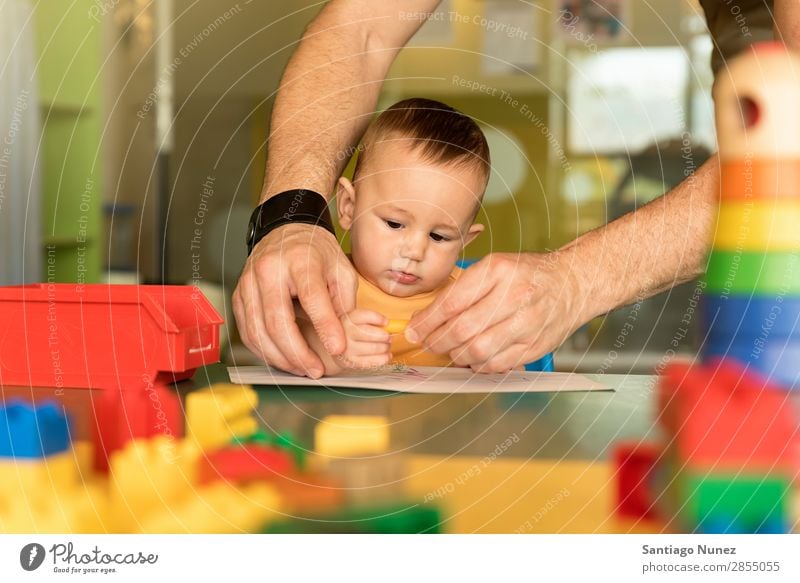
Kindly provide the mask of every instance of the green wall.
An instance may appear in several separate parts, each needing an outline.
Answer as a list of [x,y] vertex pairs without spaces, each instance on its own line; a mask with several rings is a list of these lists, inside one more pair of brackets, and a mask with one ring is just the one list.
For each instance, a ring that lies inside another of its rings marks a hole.
[[39,1],[35,6],[37,46],[39,55],[38,74],[42,125],[41,165],[43,190],[43,251],[45,255],[45,281],[94,282],[99,280],[101,267],[102,213],[101,155],[100,146],[101,124],[100,80],[101,58],[101,24],[92,18],[93,0],[76,0],[71,2]]

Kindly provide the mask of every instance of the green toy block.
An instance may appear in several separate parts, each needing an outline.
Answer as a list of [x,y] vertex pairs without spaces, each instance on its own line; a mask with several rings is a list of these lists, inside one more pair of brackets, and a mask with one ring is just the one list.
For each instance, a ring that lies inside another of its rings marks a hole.
[[332,534],[435,534],[440,532],[441,526],[440,512],[434,507],[414,505],[390,505],[385,506],[350,508],[328,514],[303,518],[297,518],[269,524],[262,533],[273,534],[309,534],[313,533]]
[[711,252],[704,280],[707,285],[706,293],[725,293],[766,295],[787,294],[791,296],[800,294],[800,266],[796,253],[792,251],[781,252],[735,251],[715,250]]
[[703,474],[687,471],[680,476],[680,488],[683,505],[681,512],[681,522],[685,529],[693,531],[709,531],[709,525],[713,524],[712,532],[738,532],[753,533],[786,529],[790,483],[785,477],[777,475],[772,476],[748,475]]
[[292,456],[297,466],[301,471],[305,469],[306,455],[308,448],[305,447],[288,432],[282,432],[275,434],[268,433],[262,429],[258,429],[255,433],[243,438],[235,437],[230,441],[232,445],[250,444],[253,443],[273,447],[284,450]]

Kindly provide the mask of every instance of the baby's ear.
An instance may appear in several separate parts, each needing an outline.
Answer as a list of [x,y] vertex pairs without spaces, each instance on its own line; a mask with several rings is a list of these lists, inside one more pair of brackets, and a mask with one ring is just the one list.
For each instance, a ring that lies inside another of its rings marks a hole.
[[351,181],[344,177],[340,177],[338,182],[337,193],[337,209],[340,226],[345,230],[349,230],[352,225],[355,209],[355,190]]
[[484,225],[475,223],[469,229],[465,237],[464,238],[462,248],[465,247],[475,239],[478,235],[484,231]]

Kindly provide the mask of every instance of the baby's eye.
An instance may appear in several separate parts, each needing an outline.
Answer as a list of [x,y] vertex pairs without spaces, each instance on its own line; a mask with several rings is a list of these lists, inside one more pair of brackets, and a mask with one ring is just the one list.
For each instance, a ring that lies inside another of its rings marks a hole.
[[402,228],[402,224],[394,221],[389,220],[385,220],[385,222],[389,228],[396,230]]
[[450,238],[444,236],[436,233],[430,233],[430,236],[433,241],[438,242],[445,242],[450,241]]

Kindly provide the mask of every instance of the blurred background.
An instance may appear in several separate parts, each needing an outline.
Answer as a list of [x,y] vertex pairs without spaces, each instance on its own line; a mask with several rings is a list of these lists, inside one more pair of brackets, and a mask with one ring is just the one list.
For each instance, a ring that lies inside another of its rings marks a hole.
[[[229,299],[246,256],[245,229],[262,184],[271,109],[280,76],[304,29],[325,3],[307,1],[223,0],[7,0],[0,5],[0,239],[0,285],[44,281],[198,284],[226,318],[227,360],[246,364],[249,354],[239,345]],[[565,0],[446,0],[398,58],[385,83],[378,108],[413,95],[443,100],[477,119],[489,138],[494,167],[483,210],[487,232],[466,250],[471,259],[496,251],[542,251],[555,248],[654,199],[692,173],[715,149],[710,65],[711,43],[700,6],[695,1],[657,2]],[[691,283],[593,321],[576,333],[556,354],[556,370],[610,373],[650,373],[675,355],[695,353],[697,284]]]

